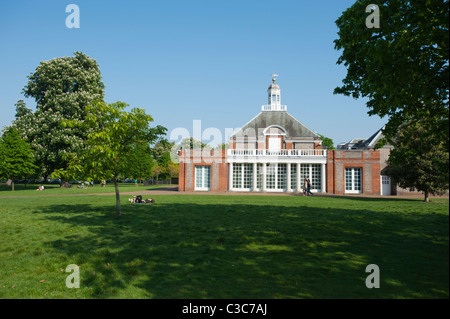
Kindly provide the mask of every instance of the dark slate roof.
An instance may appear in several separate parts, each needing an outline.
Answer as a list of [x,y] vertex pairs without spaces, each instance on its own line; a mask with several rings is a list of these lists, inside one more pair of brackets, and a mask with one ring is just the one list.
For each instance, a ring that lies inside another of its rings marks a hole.
[[383,137],[382,133],[383,127],[376,132],[364,142],[364,146],[367,148],[369,148],[369,146],[373,146],[372,147]]
[[254,118],[242,127],[242,128],[232,135],[233,136],[245,135],[246,136],[254,136],[251,132],[256,132],[258,136],[264,135],[263,134],[264,129],[268,127],[273,125],[277,125],[285,129],[287,137],[308,138],[319,138],[319,135],[315,133],[288,113],[287,111],[262,111]]
[[[344,149],[371,149],[375,148],[376,145],[380,139],[384,137],[383,133],[384,125],[382,128],[377,131],[371,136],[367,139],[354,139],[351,141],[347,143],[341,145],[337,148]],[[391,147],[391,144],[387,144],[383,147]]]
[[[383,127],[376,132],[370,137],[365,141],[364,146],[366,148],[374,148],[381,139],[384,138],[383,131],[385,127],[384,125]],[[389,143],[387,143],[382,147],[387,148],[392,148],[392,144],[391,146]]]

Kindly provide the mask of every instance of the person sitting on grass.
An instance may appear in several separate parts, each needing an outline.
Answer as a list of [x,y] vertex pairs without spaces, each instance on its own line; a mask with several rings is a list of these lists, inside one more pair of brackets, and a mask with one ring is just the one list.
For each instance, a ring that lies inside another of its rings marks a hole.
[[44,190],[44,186],[42,185],[41,184],[38,188],[38,189],[35,190],[39,191],[43,191]]
[[134,196],[131,198],[129,200],[131,204],[136,203],[140,204],[143,203],[143,204],[148,203],[153,203],[156,201],[152,198],[143,200],[141,195],[137,195],[139,196]]

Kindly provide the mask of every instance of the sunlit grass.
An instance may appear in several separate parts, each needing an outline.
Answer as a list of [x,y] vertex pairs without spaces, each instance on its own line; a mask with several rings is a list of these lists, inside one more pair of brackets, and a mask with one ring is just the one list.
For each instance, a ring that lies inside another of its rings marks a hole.
[[[21,196],[55,195],[87,194],[104,193],[114,193],[115,189],[113,183],[108,183],[104,188],[99,184],[95,184],[91,187],[78,188],[78,184],[74,184],[72,188],[61,188],[59,184],[44,184],[44,191],[36,191],[40,184],[15,184],[13,192],[10,187],[3,183],[4,184],[0,184],[0,197]],[[119,183],[119,192],[130,192],[165,188],[170,187],[175,187],[176,185],[165,184],[157,185],[149,185],[145,186],[142,184],[137,186],[133,183]]]
[[[449,249],[448,242],[448,199],[433,199],[430,204],[414,199],[383,199],[267,196],[157,195],[155,205],[130,205],[127,200],[129,196],[122,196],[122,217],[115,217],[114,194],[101,196],[0,198],[0,298],[448,298]],[[381,289],[368,289],[365,285],[366,274],[365,267],[369,264],[376,264],[380,267]],[[81,286],[78,290],[65,287],[66,268],[70,263],[80,266]]]

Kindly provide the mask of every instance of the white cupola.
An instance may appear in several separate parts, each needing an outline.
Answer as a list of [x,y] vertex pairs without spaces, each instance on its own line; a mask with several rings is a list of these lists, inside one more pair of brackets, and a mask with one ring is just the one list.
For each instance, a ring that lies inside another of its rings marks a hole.
[[272,82],[269,86],[267,90],[268,94],[268,104],[262,106],[262,110],[265,111],[286,111],[287,109],[286,105],[281,105],[281,94],[279,85],[276,82],[275,84],[276,80],[277,74],[273,74],[272,77]]

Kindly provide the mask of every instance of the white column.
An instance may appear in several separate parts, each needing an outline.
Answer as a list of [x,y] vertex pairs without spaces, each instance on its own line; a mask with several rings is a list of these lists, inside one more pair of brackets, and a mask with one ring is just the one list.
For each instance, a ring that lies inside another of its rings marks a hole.
[[291,192],[291,163],[287,163],[287,190],[285,191],[290,192]]
[[253,191],[256,191],[257,189],[257,163],[253,163]]
[[266,171],[267,166],[266,163],[261,164],[263,165],[263,170],[262,183],[262,187],[263,191],[266,191],[266,175],[267,169]]
[[321,192],[324,193],[326,193],[326,164],[322,164],[321,176],[322,180]]
[[233,163],[229,163],[229,180],[228,178],[229,184],[229,190],[231,190],[233,186]]
[[297,165],[297,192],[301,192],[302,191],[301,184],[302,186],[302,181],[300,179],[300,163],[295,164]]

